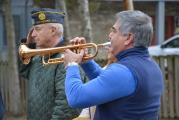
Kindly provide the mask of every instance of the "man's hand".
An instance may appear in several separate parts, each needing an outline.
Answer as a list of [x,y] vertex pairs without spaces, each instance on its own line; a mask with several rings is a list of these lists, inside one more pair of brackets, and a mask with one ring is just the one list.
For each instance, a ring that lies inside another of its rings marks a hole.
[[86,43],[86,39],[83,37],[77,37],[73,38],[71,41],[70,39],[70,44],[74,45],[81,44],[85,44]]
[[26,43],[29,48],[34,49],[36,48],[36,44],[34,38],[33,39],[32,34],[34,29],[35,28],[31,27],[27,36],[26,40],[25,44]]
[[67,66],[69,62],[70,63],[74,62],[77,63],[81,63],[82,61],[83,56],[84,54],[84,50],[83,49],[79,51],[81,52],[79,53],[78,54],[71,51],[72,50],[67,49],[66,51],[65,49],[64,56],[64,65]]
[[[82,61],[82,59],[85,53],[85,49],[82,49],[78,51],[74,50],[76,51],[72,51],[68,49],[66,51],[65,49],[64,56],[64,63],[66,67],[68,64],[69,63],[76,62],[77,63],[81,63]],[[70,39],[70,44],[72,45],[85,44],[86,43],[86,39],[83,37],[77,37],[73,38],[71,41]]]
[[35,43],[35,42],[32,36],[32,33],[34,29],[32,26],[32,29],[31,27],[27,36],[27,40],[26,43],[28,44]]

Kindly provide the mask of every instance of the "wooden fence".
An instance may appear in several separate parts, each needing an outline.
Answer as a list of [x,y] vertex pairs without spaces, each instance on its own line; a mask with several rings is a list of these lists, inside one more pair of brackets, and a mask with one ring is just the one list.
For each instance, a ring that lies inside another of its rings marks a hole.
[[[164,78],[165,88],[161,101],[160,118],[166,120],[178,120],[179,118],[179,56],[157,56],[159,57],[154,57],[154,58],[160,66],[161,69],[163,73]],[[7,111],[9,107],[8,105],[9,99],[9,92],[8,83],[11,81],[8,76],[10,75],[8,72],[8,62],[6,61],[0,60],[0,87],[6,108]],[[21,97],[25,104],[26,95],[25,94],[26,89],[26,85],[24,80],[20,80]]]
[[157,62],[160,66],[161,69],[163,73],[165,88],[161,101],[160,117],[167,120],[174,119],[179,120],[179,56],[175,56],[171,55],[173,56],[162,56],[154,57]]

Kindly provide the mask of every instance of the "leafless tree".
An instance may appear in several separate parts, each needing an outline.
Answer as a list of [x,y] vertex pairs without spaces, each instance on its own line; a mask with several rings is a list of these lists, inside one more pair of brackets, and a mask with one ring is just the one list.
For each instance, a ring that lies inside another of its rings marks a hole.
[[9,68],[8,66],[9,78],[9,87],[8,85],[9,91],[9,102],[10,106],[9,111],[14,114],[16,114],[16,115],[21,113],[21,102],[20,89],[18,73],[17,58],[16,50],[15,39],[15,31],[13,21],[13,17],[11,11],[11,1],[9,0],[3,0],[3,9],[5,21],[6,34],[8,50],[8,60]]
[[127,10],[134,10],[133,1],[134,0],[124,0],[124,9]]
[[90,17],[89,8],[89,4],[88,0],[78,0],[79,8],[79,12],[81,19],[80,18],[81,22],[81,26],[82,36],[84,36],[88,41],[86,42],[91,42],[92,38],[92,30]]

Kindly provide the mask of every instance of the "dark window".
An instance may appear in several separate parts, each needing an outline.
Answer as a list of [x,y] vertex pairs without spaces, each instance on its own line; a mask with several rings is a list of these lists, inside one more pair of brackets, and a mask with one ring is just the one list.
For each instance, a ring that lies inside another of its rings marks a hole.
[[165,45],[165,48],[179,48],[179,38],[175,38],[177,39],[174,39]]
[[[17,46],[20,39],[20,16],[18,15],[13,15],[13,21],[14,19],[13,23],[14,21],[15,35],[16,44]],[[4,28],[2,28],[3,32],[2,30],[3,34],[3,38],[2,36],[3,39],[2,42],[3,40],[2,45],[3,43],[3,48],[7,47],[7,40],[6,33],[7,31],[5,25],[5,20],[3,15],[2,23],[3,23],[2,27]]]
[[4,29],[5,27],[4,22],[4,18],[1,11],[0,12],[0,50],[3,50],[5,39],[4,41],[5,38],[5,34],[4,36],[5,32]]
[[7,38],[6,33],[5,20],[3,16],[3,44],[5,48],[7,45]]
[[14,22],[15,34],[16,46],[18,45],[20,38],[20,27],[21,29],[20,20],[20,16],[18,15],[13,15]]

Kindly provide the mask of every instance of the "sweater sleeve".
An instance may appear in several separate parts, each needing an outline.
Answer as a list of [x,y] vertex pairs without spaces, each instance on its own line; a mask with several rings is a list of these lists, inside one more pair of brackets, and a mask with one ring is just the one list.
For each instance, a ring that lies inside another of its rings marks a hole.
[[82,69],[83,69],[87,76],[90,80],[95,78],[101,73],[102,69],[94,60],[90,60],[82,64],[81,65]]
[[63,68],[59,67],[62,65],[60,65],[56,68],[58,69],[54,72],[56,72],[55,75],[56,73],[55,78],[55,84],[54,88],[55,86],[55,92],[54,90],[55,94],[55,104],[54,106],[51,120],[53,120],[62,119],[63,117],[64,112],[63,112],[62,108],[63,108],[65,102],[64,99],[65,101],[64,97],[65,97],[63,93],[63,86],[64,88],[63,84],[63,80],[65,76],[64,77],[65,72]]
[[22,63],[22,62],[18,57],[19,70],[20,75],[25,78],[28,79],[28,77],[29,71],[31,67],[29,66],[31,66],[31,62],[28,64],[27,65]]
[[121,64],[113,63],[104,70],[102,70],[100,74],[95,78],[88,82],[84,84],[82,82],[80,78],[79,70],[79,66],[71,66],[67,67],[67,70],[65,84],[65,90],[68,102],[71,107],[85,108],[90,106],[97,105],[112,101],[116,99],[121,98],[127,96],[131,94],[135,91],[136,87],[136,82],[129,69]]

